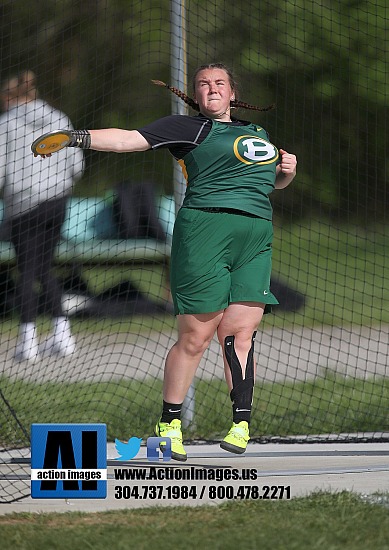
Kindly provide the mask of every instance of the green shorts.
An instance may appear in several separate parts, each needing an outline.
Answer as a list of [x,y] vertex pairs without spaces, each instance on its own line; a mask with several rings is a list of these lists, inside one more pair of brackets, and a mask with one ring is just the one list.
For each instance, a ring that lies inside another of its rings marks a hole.
[[270,282],[272,258],[273,225],[271,221],[261,218],[240,214],[221,212],[208,212],[197,209],[181,208],[177,216],[174,229],[170,271],[172,296],[174,304],[175,314],[194,314],[214,312],[225,309],[231,303],[244,301],[268,304],[278,304],[277,300],[270,290]]

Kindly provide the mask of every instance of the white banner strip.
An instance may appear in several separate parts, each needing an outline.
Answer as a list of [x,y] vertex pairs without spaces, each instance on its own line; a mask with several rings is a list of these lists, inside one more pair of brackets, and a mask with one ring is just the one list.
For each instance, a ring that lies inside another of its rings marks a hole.
[[31,469],[31,481],[72,481],[76,480],[87,481],[98,481],[107,480],[107,469]]

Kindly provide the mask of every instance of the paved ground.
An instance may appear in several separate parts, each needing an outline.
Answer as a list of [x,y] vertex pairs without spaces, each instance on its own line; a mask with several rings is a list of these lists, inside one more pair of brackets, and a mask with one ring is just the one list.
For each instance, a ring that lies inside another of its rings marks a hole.
[[[389,443],[289,444],[255,444],[250,444],[245,455],[241,456],[232,455],[221,450],[218,445],[187,445],[188,457],[187,463],[157,462],[157,470],[174,468],[174,480],[118,482],[113,479],[114,468],[150,469],[151,463],[146,460],[146,450],[142,447],[139,456],[126,463],[116,463],[114,459],[117,455],[111,444],[108,448],[109,469],[108,498],[103,500],[53,500],[25,498],[17,502],[0,504],[0,515],[15,512],[66,512],[73,511],[92,512],[128,508],[180,505],[185,506],[197,506],[205,504],[219,504],[238,494],[239,486],[254,486],[259,489],[249,489],[250,494],[265,496],[268,487],[285,487],[273,490],[278,497],[283,490],[285,498],[290,490],[290,498],[307,495],[317,490],[334,491],[350,490],[365,495],[381,492],[389,492]],[[236,468],[242,478],[255,471],[256,480],[182,480],[184,469],[193,475],[197,470],[205,470],[220,476],[226,476],[225,471]],[[115,498],[115,488],[117,486],[138,486],[139,495],[145,494],[145,485],[150,496],[151,486],[158,488],[160,498]],[[182,487],[195,487],[192,498],[179,498],[186,495]],[[21,474],[28,478],[29,467],[15,468],[14,474]],[[15,479],[14,484],[15,491],[21,482]],[[5,473],[4,464],[0,469],[0,473]],[[9,476],[9,466],[5,469]]]
[[[389,330],[387,326],[375,329],[367,327],[321,327],[317,329],[310,329],[294,327],[293,331],[282,329],[258,330],[256,341],[257,379],[263,381],[305,380],[320,376],[327,370],[352,377],[365,378],[375,376],[385,376],[389,374],[388,360]],[[166,354],[175,341],[175,333],[167,334],[152,332],[142,335],[122,333],[110,334],[96,332],[83,336],[78,335],[78,349],[72,356],[60,359],[44,358],[34,365],[14,362],[13,355],[16,342],[6,334],[0,335],[0,373],[14,379],[21,379],[40,382],[65,380],[69,382],[87,380],[95,382],[106,380],[130,378],[161,377],[163,372]],[[223,378],[223,369],[218,342],[214,338],[205,354],[197,373],[198,379]]]

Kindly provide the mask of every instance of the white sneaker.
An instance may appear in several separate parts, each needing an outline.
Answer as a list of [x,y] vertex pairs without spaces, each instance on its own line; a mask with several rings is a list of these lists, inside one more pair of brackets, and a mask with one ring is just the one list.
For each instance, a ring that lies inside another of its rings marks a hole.
[[76,349],[76,343],[74,338],[71,333],[71,329],[69,319],[63,316],[53,319],[53,332],[51,336],[46,339],[41,348],[41,353],[44,355],[55,355],[64,357],[73,354]]
[[36,334],[36,328],[34,323],[25,323],[20,326],[19,334],[15,352],[14,357],[15,360],[20,362],[23,361],[35,362],[39,360],[39,351],[38,340]]

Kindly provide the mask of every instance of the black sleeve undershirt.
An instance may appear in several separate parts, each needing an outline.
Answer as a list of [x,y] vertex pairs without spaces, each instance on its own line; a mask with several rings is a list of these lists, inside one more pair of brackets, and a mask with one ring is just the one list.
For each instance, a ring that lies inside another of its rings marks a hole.
[[175,158],[180,159],[200,144],[208,134],[211,128],[211,121],[205,117],[199,116],[171,115],[157,120],[139,129],[139,133],[148,141],[154,150],[162,147],[167,148]]
[[[187,154],[203,142],[211,130],[212,125],[212,121],[208,118],[201,115],[196,116],[176,115],[170,115],[157,120],[139,129],[139,133],[148,141],[154,150],[162,147],[167,148],[176,159],[182,159]],[[234,120],[233,124],[243,125],[249,123],[242,121]]]

